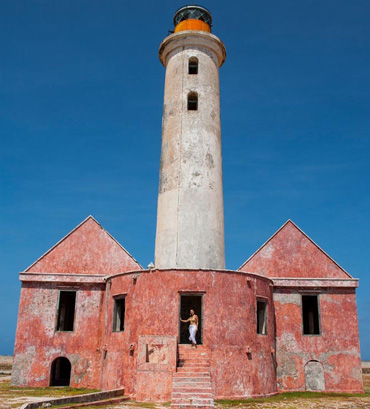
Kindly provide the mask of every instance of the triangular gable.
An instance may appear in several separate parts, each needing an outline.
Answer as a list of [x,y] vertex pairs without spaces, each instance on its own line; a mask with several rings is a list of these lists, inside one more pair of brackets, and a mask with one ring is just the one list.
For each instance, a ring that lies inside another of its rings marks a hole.
[[121,272],[143,269],[139,263],[90,215],[80,224],[57,243],[34,263],[24,271],[28,272],[49,273],[78,274],[94,274],[109,275]]
[[329,256],[311,239],[289,219],[277,232],[254,253],[238,270],[255,273],[271,278],[341,278],[352,278],[344,269]]

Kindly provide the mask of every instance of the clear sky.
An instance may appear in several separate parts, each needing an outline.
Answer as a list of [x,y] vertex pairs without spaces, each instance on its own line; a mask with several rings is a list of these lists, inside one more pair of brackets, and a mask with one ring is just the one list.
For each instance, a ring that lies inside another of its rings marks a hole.
[[[102,0],[1,0],[0,5],[0,189],[1,240],[0,271],[0,354],[12,354],[20,287],[17,275],[91,213],[144,267],[154,259],[154,249],[164,78],[165,71],[158,59],[158,45],[172,27],[173,13],[184,1]],[[362,353],[363,359],[370,359],[370,238],[370,24],[370,0],[295,0],[235,1],[204,0],[202,4],[211,10],[214,21],[213,32],[224,41],[228,54],[225,65],[220,69],[227,268],[236,269],[269,237],[290,218],[352,275],[359,278],[358,303]]]

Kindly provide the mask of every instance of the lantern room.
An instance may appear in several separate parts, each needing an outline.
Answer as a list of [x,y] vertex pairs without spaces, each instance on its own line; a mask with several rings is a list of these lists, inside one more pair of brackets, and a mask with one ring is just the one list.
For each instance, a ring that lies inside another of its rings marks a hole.
[[174,21],[175,33],[180,31],[195,30],[200,31],[211,32],[212,22],[212,17],[209,11],[205,7],[194,5],[181,7],[175,14]]

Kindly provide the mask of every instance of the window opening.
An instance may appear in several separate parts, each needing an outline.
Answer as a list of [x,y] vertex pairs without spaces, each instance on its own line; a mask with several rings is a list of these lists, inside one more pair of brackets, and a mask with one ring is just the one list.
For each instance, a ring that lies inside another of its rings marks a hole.
[[58,318],[57,323],[57,331],[73,331],[74,329],[75,308],[76,298],[76,291],[60,291],[59,294]]
[[319,319],[318,296],[316,295],[302,295],[302,304],[303,326],[303,335],[319,335],[320,333]]
[[192,92],[188,94],[188,110],[198,110],[198,94],[194,92]]
[[198,59],[195,57],[191,57],[189,60],[189,66],[188,73],[192,75],[194,75],[198,74]]
[[259,334],[266,335],[267,333],[267,303],[264,301],[257,300],[257,334]]
[[114,307],[113,326],[113,332],[120,332],[124,331],[125,311],[125,296],[122,296],[114,298]]
[[67,358],[63,357],[57,357],[53,362],[51,366],[50,386],[70,386],[71,368],[71,363]]

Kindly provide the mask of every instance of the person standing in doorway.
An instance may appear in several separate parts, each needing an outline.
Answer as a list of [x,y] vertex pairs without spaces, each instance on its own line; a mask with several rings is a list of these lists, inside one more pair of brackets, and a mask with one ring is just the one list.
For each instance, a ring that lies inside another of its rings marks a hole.
[[180,321],[186,323],[186,322],[190,322],[189,329],[189,339],[192,343],[192,347],[196,347],[197,344],[196,339],[196,334],[198,330],[198,317],[195,313],[193,309],[190,310],[190,315],[189,319],[185,320],[183,320],[180,316]]

